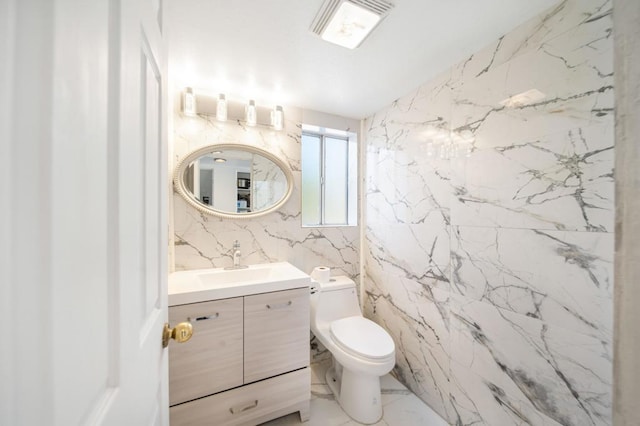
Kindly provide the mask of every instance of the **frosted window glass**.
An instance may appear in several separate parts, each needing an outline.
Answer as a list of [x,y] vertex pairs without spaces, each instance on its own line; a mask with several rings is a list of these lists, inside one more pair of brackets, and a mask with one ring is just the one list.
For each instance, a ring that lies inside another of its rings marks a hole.
[[302,134],[302,225],[320,225],[321,217],[321,136]]
[[334,224],[347,225],[347,189],[348,175],[347,171],[348,151],[348,142],[344,139],[338,139],[330,137],[325,137],[325,178],[324,199],[325,203],[324,220],[324,224]]

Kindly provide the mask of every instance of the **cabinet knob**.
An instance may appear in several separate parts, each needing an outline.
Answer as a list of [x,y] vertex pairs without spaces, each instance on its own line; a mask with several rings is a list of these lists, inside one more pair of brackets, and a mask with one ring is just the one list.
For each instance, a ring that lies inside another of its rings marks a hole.
[[179,343],[183,343],[187,341],[192,337],[193,333],[193,327],[191,323],[187,322],[178,323],[174,328],[170,328],[169,324],[165,322],[164,326],[162,338],[162,342],[163,348],[167,347],[170,339],[174,339]]

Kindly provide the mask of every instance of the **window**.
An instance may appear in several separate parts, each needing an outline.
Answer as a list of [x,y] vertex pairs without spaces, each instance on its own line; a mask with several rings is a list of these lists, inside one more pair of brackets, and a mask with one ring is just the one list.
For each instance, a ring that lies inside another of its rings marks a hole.
[[356,138],[354,134],[326,129],[318,129],[314,132],[309,130],[310,126],[303,126],[302,147],[302,226],[357,226],[357,147]]

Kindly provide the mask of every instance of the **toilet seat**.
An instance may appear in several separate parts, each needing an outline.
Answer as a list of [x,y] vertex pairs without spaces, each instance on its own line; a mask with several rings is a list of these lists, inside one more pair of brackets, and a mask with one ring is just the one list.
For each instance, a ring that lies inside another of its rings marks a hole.
[[393,355],[395,350],[395,344],[387,332],[377,324],[363,317],[357,316],[353,316],[333,321],[330,326],[330,334],[333,341],[342,349],[346,352],[364,358],[378,360],[387,358]]

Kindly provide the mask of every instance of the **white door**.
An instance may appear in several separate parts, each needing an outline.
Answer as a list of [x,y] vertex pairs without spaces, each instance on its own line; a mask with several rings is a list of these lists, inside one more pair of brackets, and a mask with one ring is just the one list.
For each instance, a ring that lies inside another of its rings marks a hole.
[[165,102],[165,68],[161,0],[4,0],[0,1],[0,262],[0,317],[3,329],[0,350],[0,425],[168,425],[167,354],[161,344],[162,327],[167,317],[166,275],[167,219],[167,178]]

